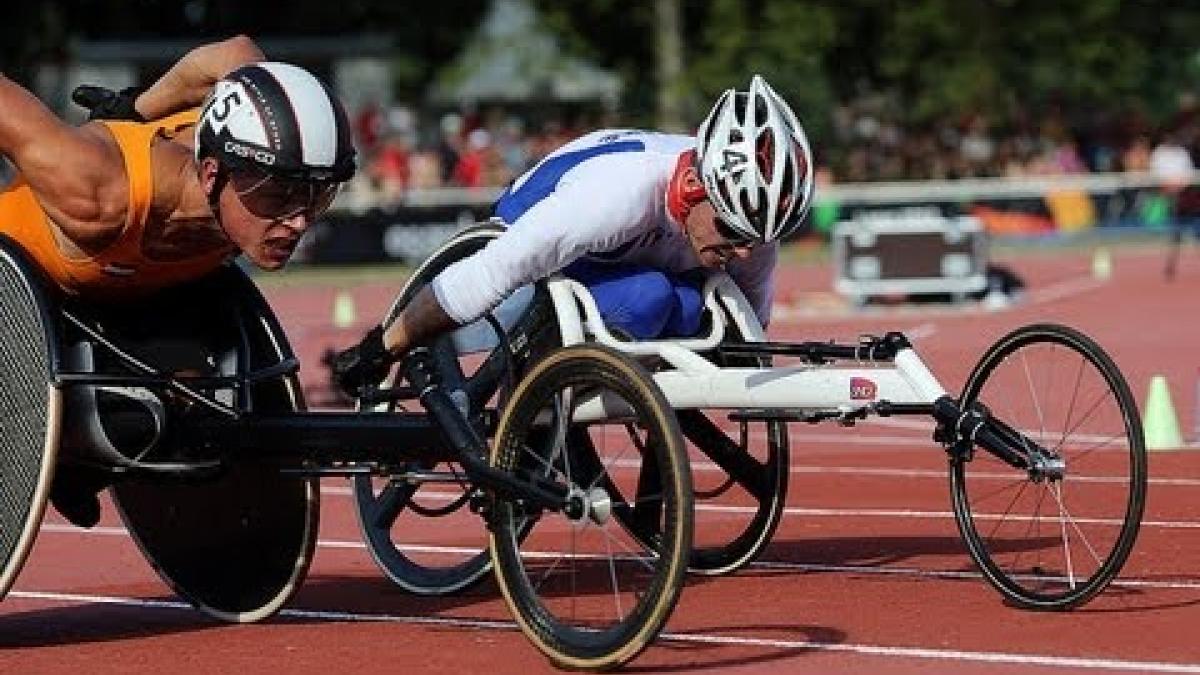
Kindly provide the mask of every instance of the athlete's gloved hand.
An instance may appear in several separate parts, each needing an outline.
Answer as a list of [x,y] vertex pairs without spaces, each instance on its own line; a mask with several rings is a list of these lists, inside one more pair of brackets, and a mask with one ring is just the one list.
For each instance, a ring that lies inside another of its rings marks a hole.
[[137,96],[141,94],[141,89],[132,87],[117,91],[102,87],[90,85],[79,85],[72,91],[72,101],[89,111],[88,120],[123,120],[141,122],[146,121],[134,106]]
[[337,354],[333,359],[332,366],[334,379],[342,390],[351,397],[358,397],[366,385],[380,383],[386,376],[395,358],[383,345],[383,327],[377,326],[369,331],[358,344]]

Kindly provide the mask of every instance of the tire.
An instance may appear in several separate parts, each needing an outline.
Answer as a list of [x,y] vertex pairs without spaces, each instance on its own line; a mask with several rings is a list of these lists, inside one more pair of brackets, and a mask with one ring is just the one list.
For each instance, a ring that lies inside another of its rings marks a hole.
[[[490,458],[491,466],[508,473],[569,486],[569,507],[561,511],[537,511],[515,499],[496,496],[490,512],[491,546],[497,580],[514,617],[532,642],[558,665],[575,669],[608,669],[625,663],[642,651],[657,635],[673,610],[684,579],[691,546],[693,519],[691,482],[684,446],[673,412],[647,372],[630,358],[601,345],[585,344],[557,350],[535,365],[518,386],[502,415]],[[588,412],[603,394],[605,418],[588,417]],[[629,427],[643,431],[640,443],[630,443]],[[595,442],[583,444],[571,442],[580,433],[588,433]],[[626,529],[630,523],[641,523],[642,534],[630,535]]]
[[[459,465],[453,461],[434,465],[408,462],[379,468],[374,475],[360,474],[353,477],[353,489],[360,526],[373,559],[386,576],[400,587],[415,594],[437,596],[457,593],[480,581],[492,568],[485,533],[479,531],[474,516],[463,509],[471,487]],[[500,226],[480,225],[461,232],[432,254],[407,280],[382,323],[389,326],[412,298],[446,267],[478,251],[504,231]],[[443,337],[432,346],[440,360],[454,370],[450,377],[459,379],[468,396],[473,414],[486,409],[495,410],[511,388],[508,378],[479,363],[483,357],[459,357],[451,338]],[[416,518],[445,517],[448,521],[469,516],[471,522],[463,522],[461,526],[430,528],[413,527]],[[412,470],[441,473],[447,482],[425,483],[407,480],[403,475]],[[557,345],[557,332],[544,338]],[[459,539],[452,541],[445,535],[452,530]],[[542,347],[535,341],[531,353]],[[518,357],[515,370],[522,365]],[[430,533],[422,539],[420,532]]]
[[55,475],[63,426],[64,409],[62,389],[55,384],[59,352],[58,322],[52,313],[54,309],[41,276],[23,251],[4,235],[0,235],[0,306],[5,320],[0,325],[0,415],[4,428],[0,438],[0,601],[8,593],[25,563],[40,530]]
[[[240,623],[260,621],[275,615],[293,596],[306,577],[316,549],[320,509],[319,482],[314,478],[299,478],[282,472],[277,461],[259,461],[257,452],[249,451],[231,457],[226,470],[208,479],[175,482],[150,475],[118,481],[111,488],[113,500],[131,537],[163,582],[201,611],[223,622]],[[273,311],[243,271],[229,265],[196,282],[174,288],[138,303],[126,303],[106,309],[98,325],[130,352],[168,373],[188,369],[207,374],[242,375],[295,358]],[[248,404],[252,414],[297,413],[306,408],[296,374],[257,380],[244,389],[210,392],[217,400],[228,394],[232,405]],[[168,433],[155,451],[163,457],[187,457],[194,451],[187,436]],[[262,447],[263,455],[277,456],[285,449]],[[188,414],[177,407],[172,414]]]
[[1071,328],[1049,324],[1024,326],[1001,339],[984,355],[968,379],[960,403],[964,408],[978,401],[988,405],[992,415],[1064,460],[1065,472],[1059,477],[1032,478],[1028,470],[1014,468],[980,447],[972,453],[951,453],[950,472],[953,506],[960,533],[982,574],[1010,602],[1023,608],[1063,610],[1079,606],[1103,590],[1120,571],[1136,539],[1144,507],[1147,473],[1144,440],[1137,406],[1119,369],[1094,341]]

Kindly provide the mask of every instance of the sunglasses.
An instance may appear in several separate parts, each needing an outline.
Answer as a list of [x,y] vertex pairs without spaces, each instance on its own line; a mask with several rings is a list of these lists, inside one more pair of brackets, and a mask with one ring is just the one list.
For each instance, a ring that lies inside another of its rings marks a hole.
[[739,231],[721,218],[714,215],[714,226],[717,233],[732,247],[752,247],[757,243],[756,240]]
[[260,219],[283,220],[305,213],[309,218],[316,218],[327,210],[339,191],[340,182],[289,180],[254,170],[237,170],[230,173],[230,181],[239,199],[249,212]]

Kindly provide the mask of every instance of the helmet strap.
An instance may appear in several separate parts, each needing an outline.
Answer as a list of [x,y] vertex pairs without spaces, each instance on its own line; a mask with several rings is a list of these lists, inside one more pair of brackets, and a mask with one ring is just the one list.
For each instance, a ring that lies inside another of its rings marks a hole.
[[219,202],[221,193],[229,181],[230,175],[228,169],[222,162],[218,161],[216,173],[214,177],[213,188],[207,196],[207,200],[216,222],[222,233],[228,241],[232,244],[234,241],[225,227],[221,215]]
[[683,226],[692,208],[706,199],[707,195],[703,185],[699,178],[696,163],[696,150],[689,150],[680,154],[673,173],[668,185],[666,202],[669,213],[679,225]]

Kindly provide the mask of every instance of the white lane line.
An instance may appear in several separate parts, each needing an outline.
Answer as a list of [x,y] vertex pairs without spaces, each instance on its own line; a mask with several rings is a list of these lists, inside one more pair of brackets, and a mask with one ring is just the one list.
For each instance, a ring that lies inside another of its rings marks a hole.
[[[823,508],[795,506],[784,508],[785,515],[804,517],[951,520],[955,517],[953,511],[905,509],[875,509]],[[757,511],[757,507],[700,503],[695,505],[695,510],[699,512],[734,514],[751,514]],[[1188,520],[1144,520],[1140,523],[1142,528],[1181,529],[1185,530],[1200,529],[1200,522]],[[1072,521],[1081,524],[1119,527],[1124,521],[1116,518],[1098,518],[1076,517]],[[1025,517],[1019,518],[1010,514],[994,514],[985,512],[973,514],[976,521],[995,521],[1005,519],[1011,522],[1024,522]],[[47,523],[41,527],[47,531],[87,533],[88,532],[67,524]],[[123,528],[94,527],[89,531],[98,534],[128,534]],[[1058,517],[1052,514],[1039,518],[1043,520],[1053,520]]]
[[[884,576],[908,576],[920,578],[966,580],[982,580],[983,576],[979,572],[963,570],[939,570],[910,567],[890,566],[848,565],[790,562],[760,560],[750,563],[750,567],[768,570],[798,572],[839,573],[863,576],[877,575]],[[1111,582],[1110,587],[1167,590],[1200,590],[1200,581],[1176,580],[1152,580],[1132,578],[1117,578]]]
[[947,650],[916,647],[900,647],[854,643],[838,643],[797,640],[782,640],[718,635],[666,633],[659,637],[667,640],[705,644],[765,647],[790,650],[835,652],[887,657],[945,661],[951,661],[1062,668],[1078,668],[1121,671],[1173,673],[1200,673],[1200,665],[1195,664],[1054,656],[1040,654]]
[[[830,293],[806,293],[793,303],[776,302],[772,308],[772,319],[782,324],[808,324],[815,321],[825,324],[855,324],[869,320],[889,319],[897,321],[932,317],[944,320],[971,319],[994,312],[975,300],[956,303],[911,303],[894,306],[854,306],[843,297]],[[1054,283],[1025,293],[1024,299],[1007,305],[1004,309],[1015,309],[1043,304],[1076,296],[1101,288],[1110,282],[1088,276],[1079,276]]]
[[1105,285],[1107,281],[1084,276],[1066,280],[1030,291],[1027,295],[1027,303],[1019,303],[1014,306],[1043,304],[1088,292],[1099,288]]
[[[952,511],[934,511],[895,509],[843,509],[800,507],[785,507],[785,513],[789,515],[816,517],[849,517],[915,519],[938,519],[949,520],[955,517]],[[1141,526],[1168,529],[1200,529],[1200,522],[1190,521],[1142,520]],[[1010,522],[1025,522],[1033,519],[1006,514],[977,513],[973,516],[976,521],[991,521],[1006,520]],[[1079,524],[1117,526],[1123,525],[1124,520],[1113,518],[1098,518],[1072,517],[1072,521]],[[706,508],[721,512],[749,513],[756,512],[755,508],[713,505]],[[1044,516],[1040,516],[1037,520],[1057,522],[1057,513]],[[697,505],[697,510],[704,510],[701,506]]]
[[907,337],[914,340],[921,340],[933,336],[938,330],[938,325],[931,322],[925,322],[905,330],[900,331]]
[[[831,572],[864,575],[907,576],[922,578],[968,579],[982,579],[982,575],[973,571],[925,569],[912,567],[857,565],[838,565],[761,559],[750,563],[751,568],[804,572]],[[1176,580],[1152,580],[1132,578],[1118,578],[1111,583],[1113,587],[1179,590],[1200,590],[1200,581]],[[403,552],[468,557],[479,554],[483,549],[476,547],[444,546],[421,544],[400,544],[396,547]],[[127,529],[115,527],[97,527],[90,530],[83,530],[70,525],[44,524],[42,528],[44,532],[62,534],[114,536],[128,537]],[[338,540],[320,539],[317,544],[320,549],[365,550],[368,546],[361,540]],[[527,555],[534,557],[556,555],[548,552],[526,551]]]
[[[1094,658],[1028,653],[975,651],[800,640],[790,640],[702,633],[680,633],[667,631],[660,634],[659,640],[682,643],[757,647],[801,651],[817,651],[882,657],[998,664],[1123,671],[1173,673],[1200,673],[1200,664]],[[282,609],[279,616],[313,620],[363,622],[384,622],[415,625],[429,625],[491,630],[517,631],[517,625],[510,621],[298,609]],[[85,595],[35,591],[11,591],[8,597],[71,604],[106,604],[151,609],[192,610],[187,603],[109,596]]]

